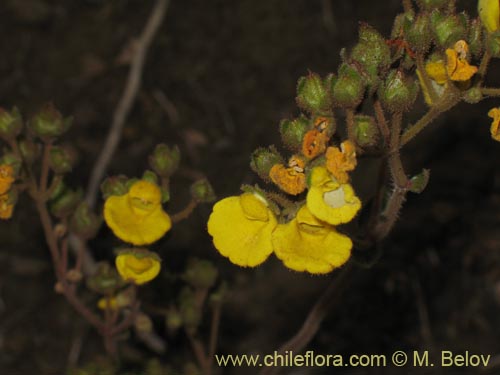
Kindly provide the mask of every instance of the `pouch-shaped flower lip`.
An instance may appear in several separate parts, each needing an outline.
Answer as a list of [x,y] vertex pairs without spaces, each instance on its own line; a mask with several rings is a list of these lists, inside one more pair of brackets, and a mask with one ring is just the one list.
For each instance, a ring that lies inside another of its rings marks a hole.
[[272,252],[271,234],[277,224],[277,220],[264,199],[257,194],[248,192],[238,196],[233,196],[223,199],[215,204],[211,215],[208,221],[208,232],[213,238],[214,245],[219,252],[233,263],[243,267],[254,267],[264,262]]
[[454,49],[448,49],[444,52],[446,52],[447,59],[446,66],[446,70],[448,75],[452,81],[468,81],[478,70],[478,68],[469,64],[466,60],[459,57],[458,52]]
[[350,238],[337,232],[334,227],[322,222],[313,216],[305,204],[299,210],[295,218],[286,224],[279,224],[273,233],[272,238],[273,245],[276,256],[290,269],[302,272],[305,271],[314,274],[322,274],[330,272],[335,268],[342,266],[349,258],[351,254],[352,244]]
[[274,183],[282,190],[287,193],[293,195],[297,195],[303,192],[306,188],[306,178],[304,172],[304,161],[297,156],[292,156],[290,159],[287,168],[282,164],[277,164],[272,167],[270,171],[269,176]]
[[139,180],[132,185],[128,193],[118,196],[111,196],[105,201],[104,210],[104,217],[107,224],[112,230],[116,236],[126,242],[136,245],[144,245],[152,243],[161,238],[171,227],[171,220],[168,214],[164,212],[161,203],[161,193],[160,189],[156,184],[143,180]]
[[0,195],[6,193],[10,188],[15,179],[14,178],[14,171],[11,165],[5,164],[1,165],[0,166]]
[[346,183],[340,183],[330,176],[326,168],[322,166],[318,166],[312,170],[310,178],[310,187],[307,196],[307,206],[311,213],[317,218],[332,225],[337,225],[351,221],[361,207],[361,202],[355,193],[351,185]]
[[156,254],[144,249],[126,249],[118,254],[115,260],[115,264],[119,274],[124,280],[133,282],[138,285],[140,285],[152,280],[159,274],[161,267],[160,259]]

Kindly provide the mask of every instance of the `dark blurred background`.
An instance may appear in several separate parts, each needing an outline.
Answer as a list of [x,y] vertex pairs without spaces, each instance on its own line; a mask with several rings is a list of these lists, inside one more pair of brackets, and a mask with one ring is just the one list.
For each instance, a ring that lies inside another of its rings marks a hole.
[[[238,194],[240,184],[258,182],[248,166],[249,155],[256,147],[279,143],[278,122],[299,113],[294,101],[297,78],[311,70],[322,75],[336,70],[342,47],[351,47],[357,39],[358,21],[366,21],[388,37],[394,16],[401,11],[400,1],[282,0],[172,0],[163,24],[150,49],[144,70],[143,84],[123,134],[123,139],[107,174],[140,175],[147,166],[147,155],[158,141],[179,145],[183,156],[181,173],[173,182],[172,200],[167,208],[170,213],[179,211],[189,199],[186,189],[193,171],[203,172],[213,184],[218,197]],[[423,167],[431,169],[430,184],[423,194],[409,197],[392,235],[385,241],[380,261],[351,280],[310,346],[318,353],[391,353],[396,350],[451,350],[490,354],[498,362],[500,326],[500,145],[489,138],[488,108],[498,105],[498,101],[488,100],[478,105],[463,105],[444,115],[403,151],[407,173],[418,173]],[[0,107],[17,106],[27,118],[49,100],[65,114],[76,118],[66,140],[74,142],[81,158],[71,184],[84,186],[101,147],[126,80],[132,40],[140,33],[154,2],[142,0],[0,0]],[[78,363],[94,361],[104,352],[97,336],[53,290],[54,277],[41,230],[30,202],[21,198],[13,219],[0,225],[0,374],[61,374],[76,343],[82,344]],[[267,353],[276,348],[299,328],[309,309],[331,280],[333,275],[317,277],[288,271],[274,257],[257,269],[239,269],[217,254],[206,231],[206,222],[211,209],[210,204],[197,209],[190,219],[176,226],[155,248],[162,256],[165,273],[141,292],[148,305],[168,306],[178,293],[168,275],[181,272],[190,255],[213,260],[232,291],[224,306],[218,353]],[[181,335],[167,339],[169,347],[161,362],[177,364],[190,359],[189,344]],[[105,227],[91,244],[97,259],[111,259],[116,240]],[[354,184],[363,196],[375,185],[373,165],[363,161],[354,176]],[[156,356],[143,345],[130,339],[124,350],[136,365]],[[406,374],[476,373],[476,369],[403,369]],[[383,374],[402,373],[396,368],[337,371],[348,374]],[[499,65],[493,62],[488,77],[489,85],[500,84]],[[476,1],[458,1],[458,6],[475,16]],[[254,374],[256,369],[225,369],[221,373]],[[321,369],[301,369],[293,374],[321,374]],[[164,335],[163,317],[154,318],[159,333]],[[420,98],[416,113],[424,113],[425,105]],[[500,374],[500,368],[492,368],[490,373]]]

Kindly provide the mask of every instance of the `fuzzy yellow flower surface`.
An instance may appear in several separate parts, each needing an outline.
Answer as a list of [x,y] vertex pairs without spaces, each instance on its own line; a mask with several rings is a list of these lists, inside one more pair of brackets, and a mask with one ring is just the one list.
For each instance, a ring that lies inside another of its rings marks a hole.
[[285,224],[279,224],[273,233],[272,238],[272,242],[276,256],[289,268],[300,272],[305,271],[314,274],[322,274],[330,272],[335,268],[342,266],[350,257],[352,246],[352,242],[350,238],[337,232],[334,227],[320,221],[312,215],[307,206],[302,206],[297,213],[296,218]]
[[459,53],[456,48],[454,49],[449,49],[445,50],[447,59],[446,64],[446,70],[449,77],[452,81],[468,81],[478,70],[478,68],[469,64],[466,59],[459,56]]
[[493,120],[490,129],[491,137],[495,140],[500,142],[500,109],[498,108],[493,108],[488,112],[488,116],[492,118]]
[[115,260],[115,264],[119,274],[124,280],[133,282],[138,285],[140,285],[150,281],[156,277],[159,273],[161,268],[160,261],[158,257],[148,254],[135,253],[133,251],[129,252],[125,252],[118,255]]
[[500,8],[498,0],[478,0],[478,10],[479,16],[483,24],[489,33],[497,31],[500,27]]
[[350,184],[340,183],[331,176],[326,168],[322,166],[318,166],[312,170],[310,178],[310,187],[307,196],[307,207],[314,216],[320,220],[332,225],[336,225],[349,222],[353,219],[361,207],[361,202]]
[[15,179],[14,178],[14,171],[11,165],[5,164],[1,165],[0,166],[0,195],[4,194],[9,191],[11,186]]
[[152,243],[160,239],[171,227],[171,220],[169,216],[163,209],[161,203],[161,192],[159,187],[155,184],[144,180],[140,180],[133,184],[128,193],[120,196],[111,196],[105,201],[104,210],[104,217],[107,224],[112,230],[116,236],[126,242],[136,245],[143,245]]
[[0,219],[6,220],[11,218],[13,213],[14,206],[13,204],[9,202],[9,198],[8,194],[2,194],[4,195],[0,195]]
[[268,206],[267,202],[261,197],[253,193],[245,193],[240,196],[234,196],[223,199],[215,204],[208,222],[208,232],[213,238],[214,245],[219,252],[234,264],[245,267],[254,267],[265,261],[273,251],[271,240],[271,235],[277,224],[275,216]]
[[326,152],[326,166],[328,170],[335,178],[338,182],[343,183],[347,183],[349,180],[349,176],[347,172],[354,170],[357,164],[355,146],[351,141],[347,140],[347,141],[342,142],[340,150],[338,147],[329,147]]

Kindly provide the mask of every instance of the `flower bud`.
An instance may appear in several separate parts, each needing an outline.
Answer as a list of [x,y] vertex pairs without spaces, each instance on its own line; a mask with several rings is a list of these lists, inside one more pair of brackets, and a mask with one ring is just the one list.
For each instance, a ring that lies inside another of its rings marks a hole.
[[284,163],[283,159],[277,151],[273,145],[268,148],[259,148],[255,150],[252,154],[250,164],[251,169],[261,178],[266,181],[270,181],[269,173],[271,169],[274,165]]
[[414,18],[414,12],[405,12],[407,13],[402,13],[397,15],[394,20],[392,29],[391,34],[391,39],[394,40],[400,39],[403,35],[403,31],[405,23],[409,23],[413,22]]
[[166,177],[170,177],[177,169],[179,165],[180,159],[180,152],[177,146],[170,147],[163,143],[157,145],[152,153],[149,157],[149,163],[151,167],[159,176]]
[[21,132],[23,124],[21,115],[15,106],[10,112],[7,111],[0,107],[0,137],[7,139],[14,139]]
[[421,9],[425,11],[431,11],[435,9],[437,9],[444,8],[449,2],[449,0],[417,0],[417,2],[420,8]]
[[18,175],[22,165],[22,160],[17,156],[13,153],[8,152],[8,153],[3,154],[3,155],[0,159],[0,165],[2,165],[6,164],[11,166],[13,170],[15,176],[17,176]]
[[165,323],[168,331],[171,335],[173,334],[181,328],[183,324],[182,316],[178,310],[174,308],[170,308],[167,313],[166,316]]
[[106,262],[100,262],[97,266],[96,272],[94,274],[87,278],[87,286],[92,290],[98,293],[107,295],[114,294],[115,291],[122,287],[125,283],[120,276],[117,271]]
[[463,100],[468,103],[473,104],[475,104],[479,102],[483,99],[483,96],[480,88],[476,86],[471,88],[463,93]]
[[106,178],[103,182],[100,187],[104,199],[114,195],[118,196],[126,194],[128,191],[127,183],[128,179],[127,177],[123,175],[115,176]]
[[429,49],[431,45],[433,34],[432,36],[432,32],[429,15],[426,13],[422,13],[417,16],[416,19],[411,22],[404,23],[404,35],[405,39],[409,45],[412,50],[417,53],[426,53]]
[[418,84],[413,80],[404,76],[403,72],[399,70],[392,70],[388,75],[386,79],[380,87],[378,91],[378,95],[383,105],[391,112],[399,112],[408,110],[414,102],[418,93]]
[[195,288],[206,289],[210,289],[215,283],[218,275],[218,271],[210,261],[197,259],[191,259],[188,264],[185,272],[183,276],[183,279]]
[[391,54],[390,49],[382,35],[372,27],[365,23],[361,23],[359,31],[359,43],[354,48],[351,54],[351,58],[361,64],[370,77],[370,83],[375,82],[378,75],[379,71],[384,71],[390,65],[391,59]]
[[441,46],[446,48],[451,46],[459,40],[466,38],[467,22],[467,18],[463,13],[458,15],[445,15],[435,10],[431,15],[431,20],[436,42]]
[[159,181],[158,182],[158,177],[154,172],[149,170],[145,170],[141,179],[152,183],[156,185],[158,185]]
[[46,141],[51,141],[55,138],[60,136],[66,132],[72,124],[72,117],[63,118],[62,114],[51,104],[48,104],[39,112],[33,117],[29,123],[29,127],[32,132],[43,140]]
[[365,83],[359,71],[354,66],[344,63],[339,69],[339,76],[333,88],[333,100],[336,105],[345,108],[353,108],[360,104],[364,94],[365,88]]
[[49,165],[52,170],[57,174],[62,174],[70,172],[77,159],[75,150],[69,147],[53,146],[50,151]]
[[483,39],[482,26],[478,18],[476,18],[470,22],[469,29],[468,42],[469,50],[473,57],[478,58],[481,56],[483,49]]
[[379,135],[379,131],[374,119],[372,116],[362,115],[356,115],[354,118],[354,135],[356,144],[362,148],[374,146],[378,139]]
[[87,240],[93,238],[97,233],[102,222],[102,219],[92,212],[89,207],[87,203],[83,202],[78,205],[71,219],[70,224],[71,231],[78,235],[80,237]]
[[297,95],[296,100],[299,107],[311,113],[322,113],[330,111],[332,106],[331,99],[324,83],[318,74],[314,73],[310,73],[308,76],[302,77],[298,80],[297,87]]
[[497,58],[500,57],[500,30],[499,30],[490,34],[487,40],[487,48],[489,52],[493,58]]
[[190,188],[191,195],[196,201],[200,202],[209,203],[215,201],[216,197],[211,184],[207,179],[202,179],[193,183]]
[[32,141],[27,139],[26,139],[19,141],[19,148],[24,161],[28,164],[32,164],[39,156],[40,154],[40,150],[39,145]]
[[50,210],[53,215],[60,218],[70,215],[76,208],[80,202],[82,198],[83,194],[81,190],[77,190],[65,189],[60,195],[50,202]]
[[410,180],[410,185],[408,190],[414,193],[418,194],[422,192],[426,187],[428,183],[430,175],[430,170],[426,169],[423,169],[421,173],[412,177]]
[[292,120],[285,119],[280,122],[280,131],[283,142],[287,147],[294,151],[297,151],[301,149],[303,138],[307,131],[311,129],[311,124],[309,119],[302,115],[299,117]]

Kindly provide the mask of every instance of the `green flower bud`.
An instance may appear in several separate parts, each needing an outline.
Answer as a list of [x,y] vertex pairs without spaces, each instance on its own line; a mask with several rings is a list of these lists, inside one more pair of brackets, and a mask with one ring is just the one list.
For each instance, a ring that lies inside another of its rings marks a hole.
[[87,203],[83,202],[82,201],[76,209],[71,219],[70,224],[71,231],[76,234],[80,237],[87,240],[93,238],[97,233],[102,222],[102,219],[92,212],[91,211]]
[[53,146],[50,151],[49,165],[52,170],[57,174],[62,174],[70,172],[77,159],[75,150],[69,147]]
[[177,169],[179,165],[180,159],[180,152],[178,146],[169,147],[165,144],[158,144],[155,148],[153,152],[149,157],[149,163],[151,167],[159,176],[166,177],[170,177]]
[[147,315],[141,312],[138,312],[136,316],[134,322],[134,327],[137,332],[142,333],[151,333],[153,330],[153,324],[151,318]]
[[410,191],[417,194],[421,193],[426,187],[428,183],[430,175],[430,170],[426,169],[423,169],[421,173],[417,175],[416,175],[410,179],[410,184],[409,191]]
[[473,87],[463,93],[463,100],[468,103],[473,104],[475,104],[479,102],[483,99],[483,96],[480,88],[478,87]]
[[61,218],[69,215],[74,212],[74,211],[80,202],[83,196],[82,190],[77,190],[65,189],[60,195],[50,202],[50,210],[55,217]]
[[490,34],[487,40],[487,48],[492,57],[496,58],[500,57],[500,30],[499,30]]
[[190,259],[187,266],[186,270],[183,276],[183,279],[195,288],[205,289],[209,289],[215,284],[218,274],[218,272],[216,268],[210,261],[197,259]]
[[193,291],[188,287],[182,288],[179,298],[179,304],[180,312],[185,329],[189,332],[194,333],[197,329],[200,323],[202,318],[200,309],[198,309]]
[[370,83],[375,82],[379,72],[387,69],[391,62],[391,51],[384,38],[372,27],[365,23],[361,23],[359,31],[359,43],[354,48],[351,54],[351,58],[361,64],[370,77]]
[[412,50],[417,53],[426,53],[429,49],[433,38],[430,20],[428,13],[422,13],[417,16],[415,20],[411,21],[407,20],[407,21],[404,25],[404,33],[405,39],[409,45]]
[[52,104],[48,104],[40,112],[33,117],[29,123],[29,127],[31,131],[45,141],[51,141],[55,138],[60,136],[66,132],[72,124],[72,117],[64,118],[55,108]]
[[270,181],[269,174],[272,167],[276,164],[283,164],[284,162],[282,157],[277,151],[273,145],[268,148],[259,148],[255,150],[252,154],[250,164],[251,169],[261,178],[266,181]]
[[338,79],[335,84],[333,90],[333,100],[336,105],[345,108],[353,108],[360,104],[364,94],[365,88],[365,83],[359,71],[354,66],[343,63],[339,69]]
[[158,185],[159,182],[158,177],[153,171],[147,170],[146,171],[145,170],[141,179],[152,183]]
[[354,118],[354,135],[356,144],[362,148],[374,146],[378,139],[379,135],[379,131],[374,119],[372,116],[362,115],[356,115]]
[[421,9],[425,11],[431,11],[435,9],[445,8],[444,7],[449,4],[449,0],[417,0],[417,2],[420,8]]
[[283,142],[287,147],[294,151],[300,150],[302,145],[303,138],[306,132],[311,129],[311,124],[309,119],[302,115],[301,116],[292,120],[285,119],[280,122],[280,131]]
[[464,13],[457,15],[445,15],[437,11],[433,11],[431,15],[431,20],[436,42],[441,46],[446,48],[450,47],[459,40],[466,38],[467,32],[467,19]]
[[212,293],[209,298],[209,303],[213,305],[222,303],[228,292],[227,282],[222,282],[215,292]]
[[63,176],[54,176],[54,178],[51,183],[51,193],[49,197],[49,200],[54,200],[58,198],[60,195],[61,197],[63,193],[67,188],[62,177]]
[[27,139],[19,141],[19,148],[24,161],[28,164],[32,164],[39,157],[40,153],[40,149],[39,145],[32,141]]
[[403,13],[399,14],[395,17],[391,33],[391,39],[394,40],[401,39],[403,36],[404,30],[403,32],[404,26],[407,22],[411,23],[414,19],[414,13],[412,12],[405,12],[407,13]]
[[0,159],[0,165],[5,164],[6,164],[10,165],[13,169],[14,173],[16,176],[19,174],[22,164],[22,160],[17,156],[13,153],[9,152],[3,155]]
[[213,189],[210,183],[207,179],[202,179],[193,183],[190,188],[191,195],[196,201],[201,202],[207,203],[215,201],[216,197]]
[[94,274],[87,278],[87,284],[88,288],[98,293],[106,295],[114,294],[114,292],[121,288],[125,283],[118,273],[115,268],[110,266],[109,262],[101,262],[97,264],[97,268]]
[[167,329],[170,334],[173,334],[181,328],[183,324],[183,321],[181,313],[176,309],[174,308],[170,308],[167,313],[166,316],[165,322]]
[[380,87],[378,91],[378,95],[383,105],[391,112],[399,112],[408,110],[414,102],[418,93],[418,84],[413,80],[404,76],[403,72],[399,70],[391,70],[386,79]]
[[21,115],[15,106],[10,112],[7,111],[0,107],[0,137],[7,139],[14,139],[21,132],[23,124]]
[[468,41],[469,45],[469,50],[473,57],[478,58],[482,55],[483,49],[483,28],[480,20],[477,18],[470,22],[469,29]]
[[324,82],[323,82],[318,74],[314,73],[310,73],[308,76],[302,77],[298,80],[297,87],[297,95],[296,100],[299,107],[311,113],[324,113],[330,111],[332,106],[331,99]]
[[114,195],[118,196],[126,194],[128,191],[127,183],[129,179],[123,175],[115,176],[106,178],[103,182],[100,187],[102,193],[105,200],[109,197]]

